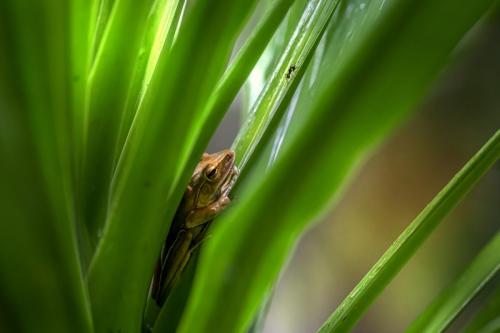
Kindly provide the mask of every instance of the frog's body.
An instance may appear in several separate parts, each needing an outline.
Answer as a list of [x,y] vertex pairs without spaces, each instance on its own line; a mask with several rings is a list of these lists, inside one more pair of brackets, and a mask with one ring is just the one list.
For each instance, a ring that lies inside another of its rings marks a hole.
[[151,295],[158,305],[162,306],[186,265],[192,253],[203,239],[210,223],[230,202],[228,194],[236,179],[238,171],[234,164],[234,152],[227,150],[212,154],[204,154],[195,170],[176,213],[161,253],[153,279],[151,289]]

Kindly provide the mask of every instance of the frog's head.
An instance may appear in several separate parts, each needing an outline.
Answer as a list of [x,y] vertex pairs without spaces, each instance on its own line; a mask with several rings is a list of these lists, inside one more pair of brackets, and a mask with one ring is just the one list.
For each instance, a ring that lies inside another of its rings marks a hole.
[[225,150],[212,154],[203,154],[203,155],[193,175],[191,183],[195,198],[195,207],[204,207],[218,199],[221,195],[221,191],[231,180],[235,172],[235,155],[233,151],[229,150]]

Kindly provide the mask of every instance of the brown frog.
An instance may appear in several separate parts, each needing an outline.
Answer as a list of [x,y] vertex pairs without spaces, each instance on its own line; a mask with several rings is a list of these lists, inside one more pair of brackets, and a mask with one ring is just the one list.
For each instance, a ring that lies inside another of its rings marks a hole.
[[230,202],[228,195],[238,175],[238,169],[234,164],[236,155],[230,150],[224,150],[213,154],[204,153],[195,170],[181,202],[177,210],[169,232],[161,253],[153,279],[151,289],[151,296],[158,306],[162,306],[186,265],[192,253],[203,239],[210,223]]

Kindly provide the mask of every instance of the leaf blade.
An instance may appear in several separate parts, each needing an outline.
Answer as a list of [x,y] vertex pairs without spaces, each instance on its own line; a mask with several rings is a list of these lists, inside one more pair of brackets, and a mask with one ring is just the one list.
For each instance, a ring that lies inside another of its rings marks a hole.
[[[475,22],[491,2],[487,1],[459,8],[451,6],[451,1],[383,1],[366,3],[366,7],[356,12],[357,18],[347,16],[349,4],[359,8],[359,2],[353,1],[343,3],[341,15],[335,16],[338,25],[356,29],[357,38],[347,43],[339,56],[329,60],[332,70],[321,72],[321,88],[310,104],[310,109],[282,149],[276,161],[266,174],[253,178],[228,210],[213,226],[213,236],[204,246],[188,307],[181,323],[180,332],[243,332],[251,322],[262,300],[269,291],[289,253],[303,228],[322,211],[340,189],[352,168],[357,165],[366,151],[373,146],[409,112],[410,108],[424,92],[460,38]],[[440,12],[447,11],[450,24],[443,26]],[[441,29],[421,29],[421,22],[428,22]],[[423,44],[429,45],[430,53],[422,53]],[[400,84],[408,77],[412,77],[411,83]],[[296,177],[297,166],[301,170],[307,170]],[[309,198],[308,193],[314,193],[314,201]],[[417,48],[413,40],[422,41]],[[344,35],[348,41],[348,31]]]
[[404,231],[347,297],[319,330],[318,333],[335,332],[344,332],[349,330],[361,316],[376,297],[400,270],[443,219],[488,170],[500,157],[500,130],[494,135],[481,149],[434,198]]
[[75,204],[72,168],[73,157],[71,148],[75,90],[73,74],[78,71],[81,64],[74,54],[75,45],[71,43],[71,37],[85,38],[85,29],[74,31],[74,20],[81,19],[71,16],[76,7],[82,10],[82,16],[89,12],[88,3],[81,2],[61,5],[58,1],[37,2],[28,4],[15,1],[5,1],[0,6],[0,139],[0,251],[0,293],[2,297],[2,305],[7,307],[11,315],[8,319],[14,327],[22,331],[57,332],[92,332],[92,322],[78,254],[75,226]]
[[465,328],[464,332],[469,333],[480,332],[484,333],[489,332],[494,332],[494,329],[500,328],[500,322],[498,318],[500,311],[500,287],[496,286],[496,290],[494,290],[487,303],[475,316],[469,324]]
[[[176,41],[171,51],[160,55],[156,69],[144,98],[136,115],[117,166],[111,189],[110,204],[103,236],[90,267],[88,281],[96,327],[103,330],[141,330],[143,309],[154,267],[170,223],[191,174],[190,166],[179,170],[177,163],[192,131],[193,120],[198,116],[211,91],[215,86],[230,55],[237,36],[255,2],[241,0],[224,3],[202,0],[194,3],[187,12]],[[132,266],[127,280],[121,278],[124,271]],[[224,12],[224,16],[211,15],[214,12]],[[110,309],[109,302],[118,302]]]
[[472,261],[461,275],[437,297],[431,303],[415,320],[407,329],[406,332],[440,332],[445,330],[461,311],[483,287],[500,269],[500,231],[495,235]]

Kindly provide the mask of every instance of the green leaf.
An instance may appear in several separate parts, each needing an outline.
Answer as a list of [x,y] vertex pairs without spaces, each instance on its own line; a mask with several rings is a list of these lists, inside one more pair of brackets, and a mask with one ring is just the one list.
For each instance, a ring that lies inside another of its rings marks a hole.
[[[492,239],[481,251],[474,259],[463,273],[432,302],[406,330],[409,333],[440,332],[444,331],[460,312],[482,288],[500,269],[500,232],[498,232]],[[497,136],[498,155],[496,156],[500,157],[500,130]]]
[[[186,145],[186,151],[199,151],[205,147],[207,141],[214,132],[217,124],[221,121],[226,111],[238,92],[269,41],[285,16],[293,0],[279,0],[273,4],[265,13],[253,31],[239,51],[234,60],[219,81],[216,87],[210,97],[200,117],[194,120],[193,124],[196,129],[197,134],[190,137],[195,141]],[[179,310],[180,305],[173,302],[169,299],[167,303],[162,309],[159,320],[155,327],[155,331],[163,331],[167,330],[174,331],[182,314]],[[186,298],[192,283],[192,277],[189,282],[181,283],[182,292],[174,290],[173,298],[177,301],[180,297],[176,294]],[[194,270],[191,272],[183,272],[183,279],[188,274],[194,274]],[[149,308],[154,307],[153,301],[148,299]],[[149,313],[147,309],[145,317],[152,317]],[[187,162],[178,161],[181,166]],[[180,304],[187,302],[184,298]],[[176,313],[171,312],[175,307]]]
[[238,166],[243,169],[251,156],[260,142],[287,93],[288,89],[292,84],[297,73],[305,62],[310,53],[314,48],[324,29],[339,1],[313,1],[307,6],[301,19],[281,58],[269,80],[255,104],[233,144],[233,148],[235,152]]
[[[70,14],[71,50],[70,54],[71,68],[71,79],[72,103],[71,107],[72,113],[72,139],[71,151],[73,152],[72,171],[75,182],[74,192],[79,194],[82,186],[81,171],[84,151],[85,113],[85,99],[88,80],[88,73],[90,70],[93,58],[93,42],[94,28],[92,24],[99,0],[75,0],[70,2]],[[81,218],[77,218],[77,232],[80,254],[82,268],[85,274],[93,252],[93,247],[90,241],[87,231],[87,227]],[[81,212],[76,211],[76,216],[82,216]]]
[[240,50],[233,61],[216,86],[199,118],[195,119],[195,123],[197,134],[192,136],[194,142],[190,144],[195,147],[188,150],[188,152],[195,151],[201,151],[214,133],[216,128],[213,124],[219,124],[240,89],[262,54],[266,46],[284,18],[289,8],[294,1],[292,0],[280,0],[273,3]]
[[473,333],[478,332],[485,333],[489,332],[494,333],[496,328],[496,330],[500,329],[500,287],[498,284],[493,293],[489,298],[485,306],[477,313],[473,319],[467,326],[464,331],[466,333]]
[[[117,142],[115,151],[120,152],[123,148],[125,142],[135,115],[146,93],[161,54],[168,54],[172,47],[180,25],[181,24],[186,5],[186,0],[180,0],[170,1],[162,0],[155,2],[147,27],[140,49],[140,55],[136,62],[125,105],[121,118]],[[116,165],[119,156],[118,153],[115,157],[114,165]]]
[[[115,173],[110,196],[110,206],[102,238],[90,267],[88,281],[96,328],[100,330],[140,330],[144,304],[155,263],[170,222],[200,154],[191,154],[189,166],[179,168],[179,163],[193,134],[193,121],[198,117],[226,66],[236,39],[253,6],[254,1],[240,0],[224,3],[202,0],[194,3],[188,11],[171,52],[160,54],[156,68],[143,100],[138,109]],[[122,277],[127,271],[127,279]]]
[[[90,240],[95,248],[107,211],[108,193],[113,171],[113,164],[119,151],[116,151],[117,138],[120,125],[136,63],[139,57],[148,19],[155,0],[134,1],[128,0],[120,0],[114,2],[108,19],[102,18],[106,23],[100,43],[96,39],[96,52],[92,67],[88,75],[88,84],[86,95],[84,115],[83,152],[81,207],[80,213],[89,231]],[[100,2],[109,6],[108,1]]]
[[[373,146],[396,124],[406,115],[423,94],[465,32],[470,28],[487,8],[491,1],[464,2],[460,7],[453,1],[418,0],[366,1],[343,1],[332,20],[339,34],[330,34],[328,48],[339,49],[332,57],[325,57],[317,78],[318,90],[311,99],[308,110],[296,110],[304,113],[267,173],[253,177],[228,210],[213,226],[213,237],[204,245],[192,293],[180,327],[181,333],[212,332],[244,332],[249,326],[301,232],[327,205],[338,192],[352,168],[360,161],[366,151]],[[443,21],[443,12],[448,20]]]
[[90,54],[90,64],[93,65],[97,52],[101,46],[101,44],[106,26],[108,25],[110,16],[114,5],[117,0],[93,0],[92,17],[88,20],[87,20],[86,24],[90,24],[90,37],[89,41],[90,41],[89,47],[84,50]]
[[319,333],[334,332],[346,332],[350,330],[370,305],[407,262],[442,220],[500,157],[500,131],[497,132],[470,161],[455,176],[437,195],[397,239],[340,305],[320,329]]
[[85,61],[74,55],[75,47],[70,38],[77,37],[85,40],[85,29],[77,32],[70,14],[78,8],[83,11],[82,16],[89,12],[88,4],[80,2],[61,4],[58,0],[28,3],[8,0],[0,3],[0,239],[0,291],[2,306],[8,309],[7,325],[20,332],[92,332],[92,323],[78,255],[75,225],[72,164],[74,156],[71,149],[74,99],[76,95],[73,75]]
[[[315,54],[321,53],[317,48],[338,3],[337,1],[316,1],[308,4],[306,9],[301,2],[296,2],[279,33],[290,37],[287,44],[275,46],[270,44],[273,53],[280,50],[284,53],[273,61],[273,71],[267,77],[267,83],[262,89],[251,110],[246,112],[247,117],[232,147],[238,157],[236,162],[240,170],[239,180],[233,190],[234,195],[238,196],[239,190],[248,182],[252,182],[251,176],[263,174],[273,162],[281,149],[281,144],[287,134],[288,126],[297,108],[295,103],[309,91],[310,86],[305,86],[315,81],[311,79],[313,70],[309,65]],[[296,31],[287,31],[293,21],[296,25]],[[302,17],[295,17],[295,14],[304,10]],[[251,83],[252,89],[258,88],[258,84]],[[295,70],[290,73],[290,66],[295,66]],[[301,70],[296,69],[300,63]],[[293,64],[287,67],[288,63]]]

